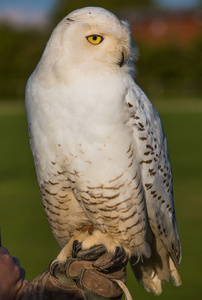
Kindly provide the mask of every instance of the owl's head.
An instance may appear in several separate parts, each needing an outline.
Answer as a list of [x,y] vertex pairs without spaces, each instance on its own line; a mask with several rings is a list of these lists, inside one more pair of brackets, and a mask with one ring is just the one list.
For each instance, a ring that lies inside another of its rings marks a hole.
[[48,58],[47,63],[53,63],[52,70],[60,72],[60,70],[70,70],[73,72],[74,69],[82,73],[82,70],[93,70],[98,72],[104,69],[118,70],[122,69],[133,70],[132,62],[134,54],[131,39],[131,35],[128,23],[125,21],[120,20],[112,13],[103,8],[97,7],[86,7],[84,8],[75,10],[66,16],[57,26],[53,32],[44,52],[43,59]]

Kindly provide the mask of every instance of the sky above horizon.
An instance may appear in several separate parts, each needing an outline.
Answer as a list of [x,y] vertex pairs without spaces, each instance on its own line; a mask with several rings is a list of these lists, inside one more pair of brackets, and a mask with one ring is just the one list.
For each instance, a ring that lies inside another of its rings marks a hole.
[[[38,0],[11,0],[1,0],[0,3],[0,10],[5,10],[13,8],[23,9],[24,8],[34,9],[38,10],[39,9],[45,12],[50,11],[53,6],[53,4],[57,1],[55,0],[42,0],[44,1]],[[190,7],[201,1],[199,0],[153,0],[157,2],[158,2],[164,6],[176,8],[177,7],[183,8],[184,7]]]
[[[33,0],[0,0],[0,15],[1,17],[7,14],[15,14],[20,18],[24,17],[25,19],[29,20],[29,17],[33,18],[38,17],[38,18],[43,17],[43,16],[48,14],[52,9],[54,4],[57,0]],[[193,6],[202,1],[200,0],[153,0],[165,7],[167,7],[173,9],[181,8],[185,8],[185,9]]]
[[47,13],[52,10],[53,5],[55,2],[55,0],[42,0],[44,1],[38,0],[17,0],[19,1],[13,0],[0,0],[0,13],[7,12],[11,11],[18,10],[25,12],[30,11],[35,11],[33,12],[39,11],[45,14],[46,13]]
[[153,0],[165,7],[176,9],[177,8],[188,8],[192,7],[201,2],[201,0]]

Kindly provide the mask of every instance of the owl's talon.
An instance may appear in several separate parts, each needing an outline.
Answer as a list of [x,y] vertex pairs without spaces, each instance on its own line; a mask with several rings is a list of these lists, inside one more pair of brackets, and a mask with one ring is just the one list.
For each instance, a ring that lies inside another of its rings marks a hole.
[[93,261],[93,266],[99,271],[104,272],[108,272],[108,271],[121,266],[127,264],[128,258],[127,254],[126,253],[121,247],[117,246],[116,245],[115,251],[114,253],[108,252],[104,254],[94,262]]
[[50,273],[53,277],[57,278],[56,273],[55,275],[55,270],[56,270],[58,266],[58,262],[57,259],[55,259],[50,263],[49,268]]
[[107,252],[106,247],[102,244],[98,244],[100,245],[95,245],[91,247],[88,249],[83,250],[78,253],[77,254],[77,258],[82,259],[80,260],[85,260],[90,261],[98,259],[100,256]]
[[74,240],[72,248],[72,258],[76,258],[77,254],[82,248],[81,245],[82,247],[82,242],[77,241],[79,240]]
[[119,260],[124,254],[123,249],[121,247],[117,246],[116,247],[115,251],[110,261],[111,262],[115,260]]

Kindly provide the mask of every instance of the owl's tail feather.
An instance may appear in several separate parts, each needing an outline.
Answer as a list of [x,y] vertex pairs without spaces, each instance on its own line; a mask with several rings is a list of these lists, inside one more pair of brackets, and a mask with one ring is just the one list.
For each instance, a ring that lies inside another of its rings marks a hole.
[[149,292],[152,291],[156,295],[160,295],[162,291],[162,287],[164,282],[170,282],[173,280],[174,285],[177,286],[181,285],[181,280],[177,268],[160,240],[161,239],[155,239],[155,247],[153,244],[151,248],[152,253],[150,258],[145,258],[137,263],[137,257],[131,257],[130,261],[131,267],[134,273],[137,280],[142,282],[143,288]]

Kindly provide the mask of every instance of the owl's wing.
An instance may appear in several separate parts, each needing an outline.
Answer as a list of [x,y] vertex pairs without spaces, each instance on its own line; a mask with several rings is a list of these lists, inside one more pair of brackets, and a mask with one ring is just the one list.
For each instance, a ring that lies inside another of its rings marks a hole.
[[126,102],[128,106],[130,117],[129,121],[133,132],[133,137],[141,174],[142,182],[144,189],[147,211],[149,224],[155,236],[158,240],[160,239],[164,247],[177,268],[181,258],[181,250],[174,208],[173,195],[172,172],[167,147],[167,142],[160,118],[156,110],[141,89],[136,84],[134,87],[129,90],[126,96]]

